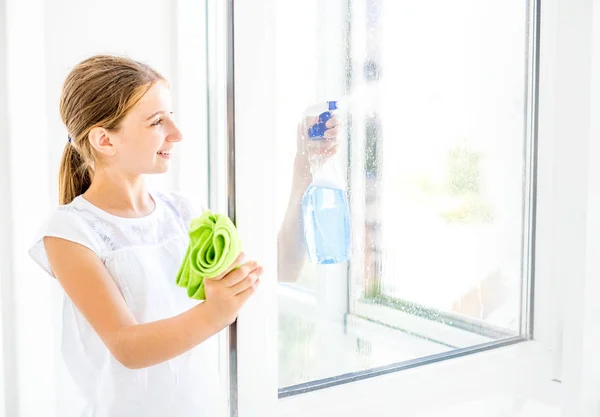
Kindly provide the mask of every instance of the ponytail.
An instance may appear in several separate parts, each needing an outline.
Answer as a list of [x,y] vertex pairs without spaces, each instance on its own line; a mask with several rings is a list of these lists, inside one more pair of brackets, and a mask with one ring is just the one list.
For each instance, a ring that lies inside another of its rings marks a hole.
[[72,144],[68,142],[64,149],[60,166],[59,179],[59,202],[61,205],[68,204],[76,197],[84,193],[89,187],[91,183],[93,172],[89,163],[84,160]]

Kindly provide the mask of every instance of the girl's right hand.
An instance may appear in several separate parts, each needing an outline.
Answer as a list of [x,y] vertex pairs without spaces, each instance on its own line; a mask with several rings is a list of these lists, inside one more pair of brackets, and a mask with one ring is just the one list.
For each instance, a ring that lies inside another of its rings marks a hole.
[[[260,277],[263,272],[263,268],[254,261],[248,262],[240,266],[244,258],[243,252],[222,275],[212,279],[205,279],[204,283],[206,295],[206,303],[211,306],[211,310],[214,314],[214,318],[219,324],[223,328],[233,323],[237,317],[241,308],[255,291],[260,282]],[[236,266],[240,267],[234,270]]]
[[294,167],[293,178],[297,183],[299,182],[307,184],[311,182],[310,163],[311,159],[317,156],[326,159],[333,157],[337,153],[342,131],[342,127],[337,116],[334,116],[326,122],[327,129],[324,135],[324,139],[316,140],[310,140],[308,134],[309,128],[318,122],[318,117],[306,117],[298,124],[297,131],[297,147]]

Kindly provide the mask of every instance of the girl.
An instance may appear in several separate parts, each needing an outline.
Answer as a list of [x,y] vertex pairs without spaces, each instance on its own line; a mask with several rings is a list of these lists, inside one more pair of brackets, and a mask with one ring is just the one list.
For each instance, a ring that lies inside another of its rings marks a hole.
[[[30,255],[47,273],[56,278],[65,291],[62,321],[62,349],[66,364],[86,403],[82,417],[181,417],[218,416],[217,361],[214,335],[234,321],[240,309],[257,288],[264,269],[255,262],[243,262],[243,253],[222,276],[205,282],[206,301],[201,304],[188,299],[184,289],[176,287],[175,278],[188,244],[187,232],[192,218],[200,215],[181,194],[150,191],[144,183],[144,175],[167,172],[175,146],[183,138],[172,118],[169,85],[160,74],[145,64],[121,57],[101,55],[80,62],[65,79],[60,102],[61,117],[70,135],[62,157],[59,181],[60,205],[50,217],[30,250]],[[292,188],[288,208],[278,236],[278,268],[280,281],[295,281],[306,257],[300,217],[300,200],[311,180],[309,168],[310,153],[333,156],[337,149],[338,121],[335,117],[328,121],[327,140],[308,144],[307,128],[317,120],[304,120],[299,126]]]
[[62,323],[62,349],[66,364],[87,405],[82,416],[107,417],[157,417],[214,416],[216,403],[209,400],[217,394],[217,359],[210,347],[217,340],[211,337],[234,321],[240,309],[256,290],[263,269],[255,261],[243,263],[243,255],[219,278],[206,281],[206,302],[198,303],[188,299],[184,289],[176,287],[175,278],[188,243],[187,229],[192,218],[199,215],[182,195],[148,190],[144,181],[146,174],[165,173],[169,168],[172,155],[182,136],[173,120],[168,84],[160,74],[143,63],[115,56],[96,56],[79,63],[66,78],[60,101],[60,113],[69,135],[62,158],[59,181],[60,205],[53,213],[30,251],[31,257],[65,289]]

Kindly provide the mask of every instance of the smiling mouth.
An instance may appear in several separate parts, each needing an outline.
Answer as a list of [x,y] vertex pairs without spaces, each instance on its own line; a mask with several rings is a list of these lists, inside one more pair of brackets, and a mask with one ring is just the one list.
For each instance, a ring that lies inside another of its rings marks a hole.
[[172,154],[172,152],[170,151],[160,151],[156,153],[163,156],[171,156]]

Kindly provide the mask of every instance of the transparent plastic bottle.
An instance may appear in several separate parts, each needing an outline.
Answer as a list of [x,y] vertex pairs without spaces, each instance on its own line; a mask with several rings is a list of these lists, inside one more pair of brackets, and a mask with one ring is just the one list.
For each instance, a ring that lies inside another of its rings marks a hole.
[[[302,199],[302,211],[305,239],[307,247],[309,260],[313,263],[320,264],[336,264],[350,260],[351,246],[349,208],[347,194],[342,174],[339,168],[339,156],[328,157],[316,155],[312,155],[310,160],[312,180]],[[309,128],[309,141],[325,140],[326,122],[334,116],[332,112],[338,109],[338,102],[330,101],[312,107],[307,110],[306,116],[319,116],[318,122]]]

